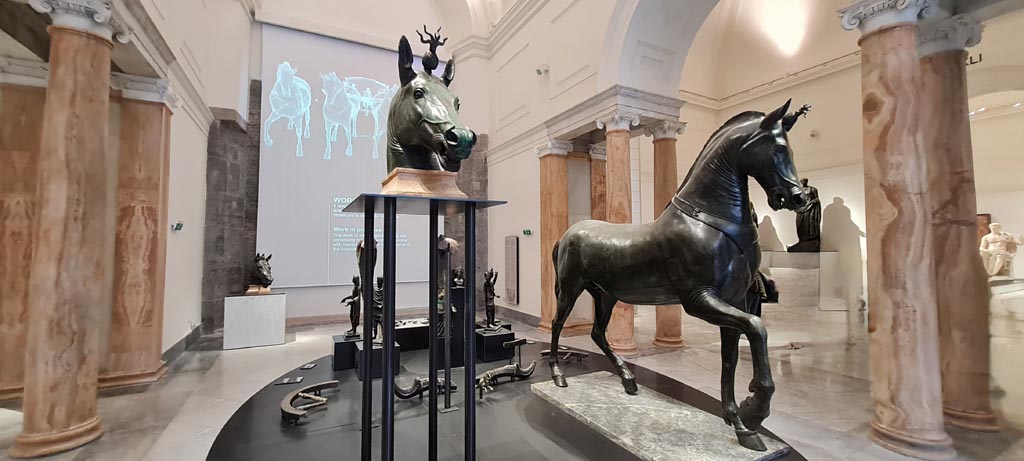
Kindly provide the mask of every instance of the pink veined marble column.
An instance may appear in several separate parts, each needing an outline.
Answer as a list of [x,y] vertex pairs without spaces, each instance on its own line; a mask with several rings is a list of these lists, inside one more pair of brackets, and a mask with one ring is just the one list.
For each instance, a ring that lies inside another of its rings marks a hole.
[[921,130],[929,160],[928,171],[933,237],[933,251],[941,351],[942,391],[946,421],[962,428],[983,431],[999,431],[999,425],[991,406],[989,393],[990,377],[989,292],[986,274],[977,250],[976,223],[977,209],[967,91],[966,46],[976,45],[981,39],[981,25],[965,15],[946,19],[920,34],[918,47],[921,71]]
[[550,332],[557,309],[557,300],[555,294],[555,270],[551,257],[554,246],[568,229],[568,179],[567,152],[572,149],[572,143],[567,141],[553,140],[537,148],[539,159],[541,225],[540,226],[541,254],[540,262],[541,286],[541,317],[539,330]]
[[[105,36],[64,25],[81,23],[61,20],[80,13],[60,10],[61,5],[53,5],[54,25],[49,28],[51,39],[50,71],[44,111],[36,197],[38,202],[30,280],[28,325],[23,404],[23,428],[7,454],[12,457],[37,457],[72,449],[98,438],[103,433],[97,413],[97,388],[98,370],[111,308],[114,203],[109,192],[109,176],[115,173],[107,159],[107,141],[111,51],[110,28],[100,23],[95,28],[107,31]],[[104,8],[101,3],[92,3],[89,8]]]
[[919,118],[922,112],[920,93],[921,78],[916,45],[918,16],[927,5],[923,1],[887,2],[864,0],[843,11],[843,24],[847,29],[861,28],[863,121],[869,311],[871,387],[875,410],[870,437],[878,444],[895,452],[920,458],[937,460],[953,458],[955,451],[943,425],[941,379],[939,369],[938,315],[933,267],[933,247],[930,206],[928,199],[927,156],[921,141]]
[[[677,135],[681,133],[685,125],[677,121],[661,121],[647,127],[647,134],[653,137],[654,155],[654,188],[655,214],[659,216],[662,211],[671,201],[679,185],[677,174],[677,153],[676,149]],[[656,305],[656,330],[653,345],[672,348],[680,348],[686,346],[682,334],[683,312],[682,305]]]
[[[630,151],[630,126],[639,123],[639,119],[636,115],[616,113],[610,117],[599,121],[599,127],[606,128],[606,159],[607,221],[613,223],[632,223]],[[613,309],[606,336],[612,349],[622,355],[631,356],[640,354],[634,335],[635,306],[620,302]]]

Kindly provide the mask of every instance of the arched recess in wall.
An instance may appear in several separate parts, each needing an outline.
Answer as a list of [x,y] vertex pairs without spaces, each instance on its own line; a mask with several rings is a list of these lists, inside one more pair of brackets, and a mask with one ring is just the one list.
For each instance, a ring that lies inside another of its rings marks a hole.
[[968,97],[972,99],[977,97],[999,92],[1008,91],[1024,91],[1024,66],[1007,65],[1005,66],[994,66],[970,71],[968,75]]
[[445,28],[445,35],[451,37],[453,45],[469,37],[474,36],[486,37],[490,30],[490,21],[484,0],[430,0],[430,5]]
[[618,84],[672,97],[678,97],[679,84],[684,63],[692,42],[704,22],[720,0],[618,0],[603,41],[605,53],[599,72],[599,88],[605,88]]

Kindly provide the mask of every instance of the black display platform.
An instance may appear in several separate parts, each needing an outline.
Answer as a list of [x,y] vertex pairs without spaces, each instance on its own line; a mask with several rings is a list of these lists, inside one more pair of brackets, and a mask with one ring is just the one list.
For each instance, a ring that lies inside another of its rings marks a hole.
[[402,352],[427,349],[429,345],[429,326],[425,323],[420,324],[404,324],[395,327],[395,339],[401,347]]
[[[330,356],[317,360],[318,366],[309,370],[294,369],[282,376],[304,376],[303,386],[334,379],[340,381],[339,390],[323,392],[329,399],[327,409],[315,413],[295,426],[282,423],[279,409],[280,399],[297,388],[291,385],[268,385],[246,401],[221,429],[207,457],[208,461],[358,460],[360,456],[360,383],[352,370],[333,372],[329,366]],[[536,373],[528,380],[512,382],[504,380],[477,402],[477,453],[480,460],[594,460],[611,461],[639,459],[602,435],[533,394],[530,384],[551,378],[546,360],[539,359],[539,351],[550,348],[546,343],[522,346],[524,361],[538,360]],[[396,401],[395,460],[426,460],[427,442],[427,413],[426,398]],[[631,366],[639,384],[716,415],[721,415],[721,404],[715,399],[684,384],[641,367]],[[463,410],[439,414],[439,459],[462,459]],[[427,376],[427,351],[401,353],[398,383],[408,385],[414,377]],[[572,376],[603,370],[613,371],[604,355],[592,354],[580,362],[564,362],[563,367],[572,387]],[[784,461],[806,461],[794,450],[778,459]],[[380,399],[380,380],[374,380],[375,401]],[[477,371],[482,372],[501,364],[478,364]],[[454,395],[456,406],[462,402],[461,387]],[[373,444],[373,459],[379,459],[379,444]],[[379,441],[380,429],[378,425],[373,430],[374,439]],[[461,384],[461,370],[456,370],[454,380]],[[373,419],[379,421],[379,405]],[[775,438],[769,431],[762,430],[763,434]]]
[[336,371],[352,369],[356,367],[355,355],[356,347],[356,343],[362,342],[361,335],[351,337],[344,335],[334,335],[332,338],[333,342],[332,369]]
[[503,343],[513,341],[515,337],[514,333],[510,330],[502,329],[494,331],[483,329],[478,329],[475,331],[476,343],[476,356],[479,361],[488,362],[492,362],[502,360],[507,360],[513,357],[516,352],[514,348],[505,348]]
[[[496,320],[496,323],[506,330],[512,331],[512,323],[507,321],[501,320]],[[476,324],[477,329],[481,329],[486,328],[486,322],[481,322]]]
[[[372,347],[371,354],[371,362],[370,373],[371,379],[378,379],[382,377],[383,373],[383,369],[381,365],[383,361],[383,355],[384,349],[383,344],[374,342]],[[356,343],[355,362],[357,374],[360,378],[364,376],[363,371],[364,364],[361,358],[363,355],[363,343]],[[394,354],[392,355],[394,366],[397,369],[399,362],[400,346],[394,342],[393,347]]]

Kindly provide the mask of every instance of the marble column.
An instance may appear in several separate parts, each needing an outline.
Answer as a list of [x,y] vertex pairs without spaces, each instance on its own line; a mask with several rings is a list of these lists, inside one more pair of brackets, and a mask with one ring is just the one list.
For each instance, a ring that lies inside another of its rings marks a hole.
[[928,188],[932,220],[934,271],[936,282],[944,412],[946,421],[957,426],[973,430],[994,431],[1000,428],[991,407],[989,391],[990,369],[989,294],[986,274],[977,250],[976,223],[977,208],[967,91],[966,48],[980,43],[982,26],[967,16],[955,16],[930,26],[918,35],[918,50],[921,72],[921,130],[928,159]]
[[[635,114],[617,112],[597,120],[597,127],[606,130],[606,156],[607,221],[613,223],[632,223],[630,151],[630,127],[639,124],[639,116]],[[639,351],[634,335],[635,306],[619,302],[614,309],[607,331],[607,336],[610,346],[617,352],[626,356],[638,355]]]
[[569,227],[568,190],[568,173],[567,154],[573,147],[570,141],[552,140],[535,149],[539,158],[540,192],[540,235],[541,311],[540,330],[549,332],[557,309],[557,302],[554,289],[555,285],[555,271],[551,257],[554,246]]
[[927,158],[919,127],[919,118],[923,109],[920,96],[920,67],[916,52],[917,18],[935,5],[929,0],[863,0],[841,11],[843,26],[848,29],[859,28],[861,32],[863,121],[869,315],[869,350],[875,415],[871,425],[871,437],[878,445],[902,454],[927,459],[950,459],[956,455],[943,425],[942,394],[939,362],[938,315],[933,268],[933,246],[928,187]]
[[108,328],[111,303],[114,203],[109,191],[113,174],[106,146],[107,141],[112,29],[110,2],[78,0],[32,0],[33,8],[52,15],[49,81],[43,115],[36,193],[37,213],[34,222],[34,244],[31,267],[23,403],[23,428],[7,454],[12,457],[37,457],[73,449],[98,438],[102,432],[97,410],[98,371]]
[[606,174],[607,166],[607,158],[605,146],[591,145],[590,147],[591,187],[590,192],[591,214],[591,219],[603,221],[607,221],[607,178]]
[[[647,134],[653,138],[654,156],[654,195],[655,215],[659,216],[663,210],[670,202],[679,186],[677,167],[677,153],[676,148],[677,136],[683,132],[685,124],[678,121],[665,120],[653,124],[647,127]],[[685,343],[682,336],[682,321],[683,311],[681,305],[656,305],[656,330],[653,345],[672,348],[684,347]]]
[[[43,112],[46,90],[45,67],[41,67],[39,74],[34,78],[10,73],[21,67],[19,63],[5,62],[0,65],[0,81],[8,81],[21,76],[21,84],[0,83],[0,166],[0,204],[0,364],[0,400],[20,397],[24,372],[25,345],[28,316],[28,291],[33,241],[33,223],[36,213],[37,202],[35,197]],[[31,68],[32,63],[25,63],[25,68]]]
[[117,204],[113,297],[108,353],[100,371],[99,384],[100,388],[156,382],[166,371],[162,359],[162,330],[168,214],[169,137],[171,112],[168,103],[175,99],[166,81],[114,73],[111,84],[119,94],[116,101],[120,108]]

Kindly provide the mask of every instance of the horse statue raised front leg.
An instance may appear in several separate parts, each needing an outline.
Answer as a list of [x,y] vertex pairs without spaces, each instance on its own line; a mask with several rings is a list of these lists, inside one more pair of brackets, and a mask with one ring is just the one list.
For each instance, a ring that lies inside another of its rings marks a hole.
[[[605,335],[616,302],[649,305],[682,304],[688,314],[720,327],[722,340],[722,401],[725,421],[733,427],[741,445],[753,450],[767,450],[756,432],[769,413],[774,386],[768,360],[767,333],[760,317],[760,299],[756,284],[761,253],[749,207],[748,176],[753,176],[766,192],[772,209],[802,210],[808,203],[798,180],[787,135],[797,116],[787,114],[789,102],[770,114],[745,112],[724,123],[711,137],[667,208],[655,222],[644,224],[614,224],[590,220],[574,224],[555,245],[552,255],[556,273],[557,311],[552,323],[551,350],[558,350],[559,335],[578,296],[585,290],[595,298],[595,321],[591,337],[614,365],[628,394],[635,394],[638,389],[632,373],[609,345]],[[754,394],[737,407],[733,393],[739,338],[742,333],[750,342],[755,374],[749,388]],[[568,386],[556,353],[549,358],[553,382],[560,387]]]

